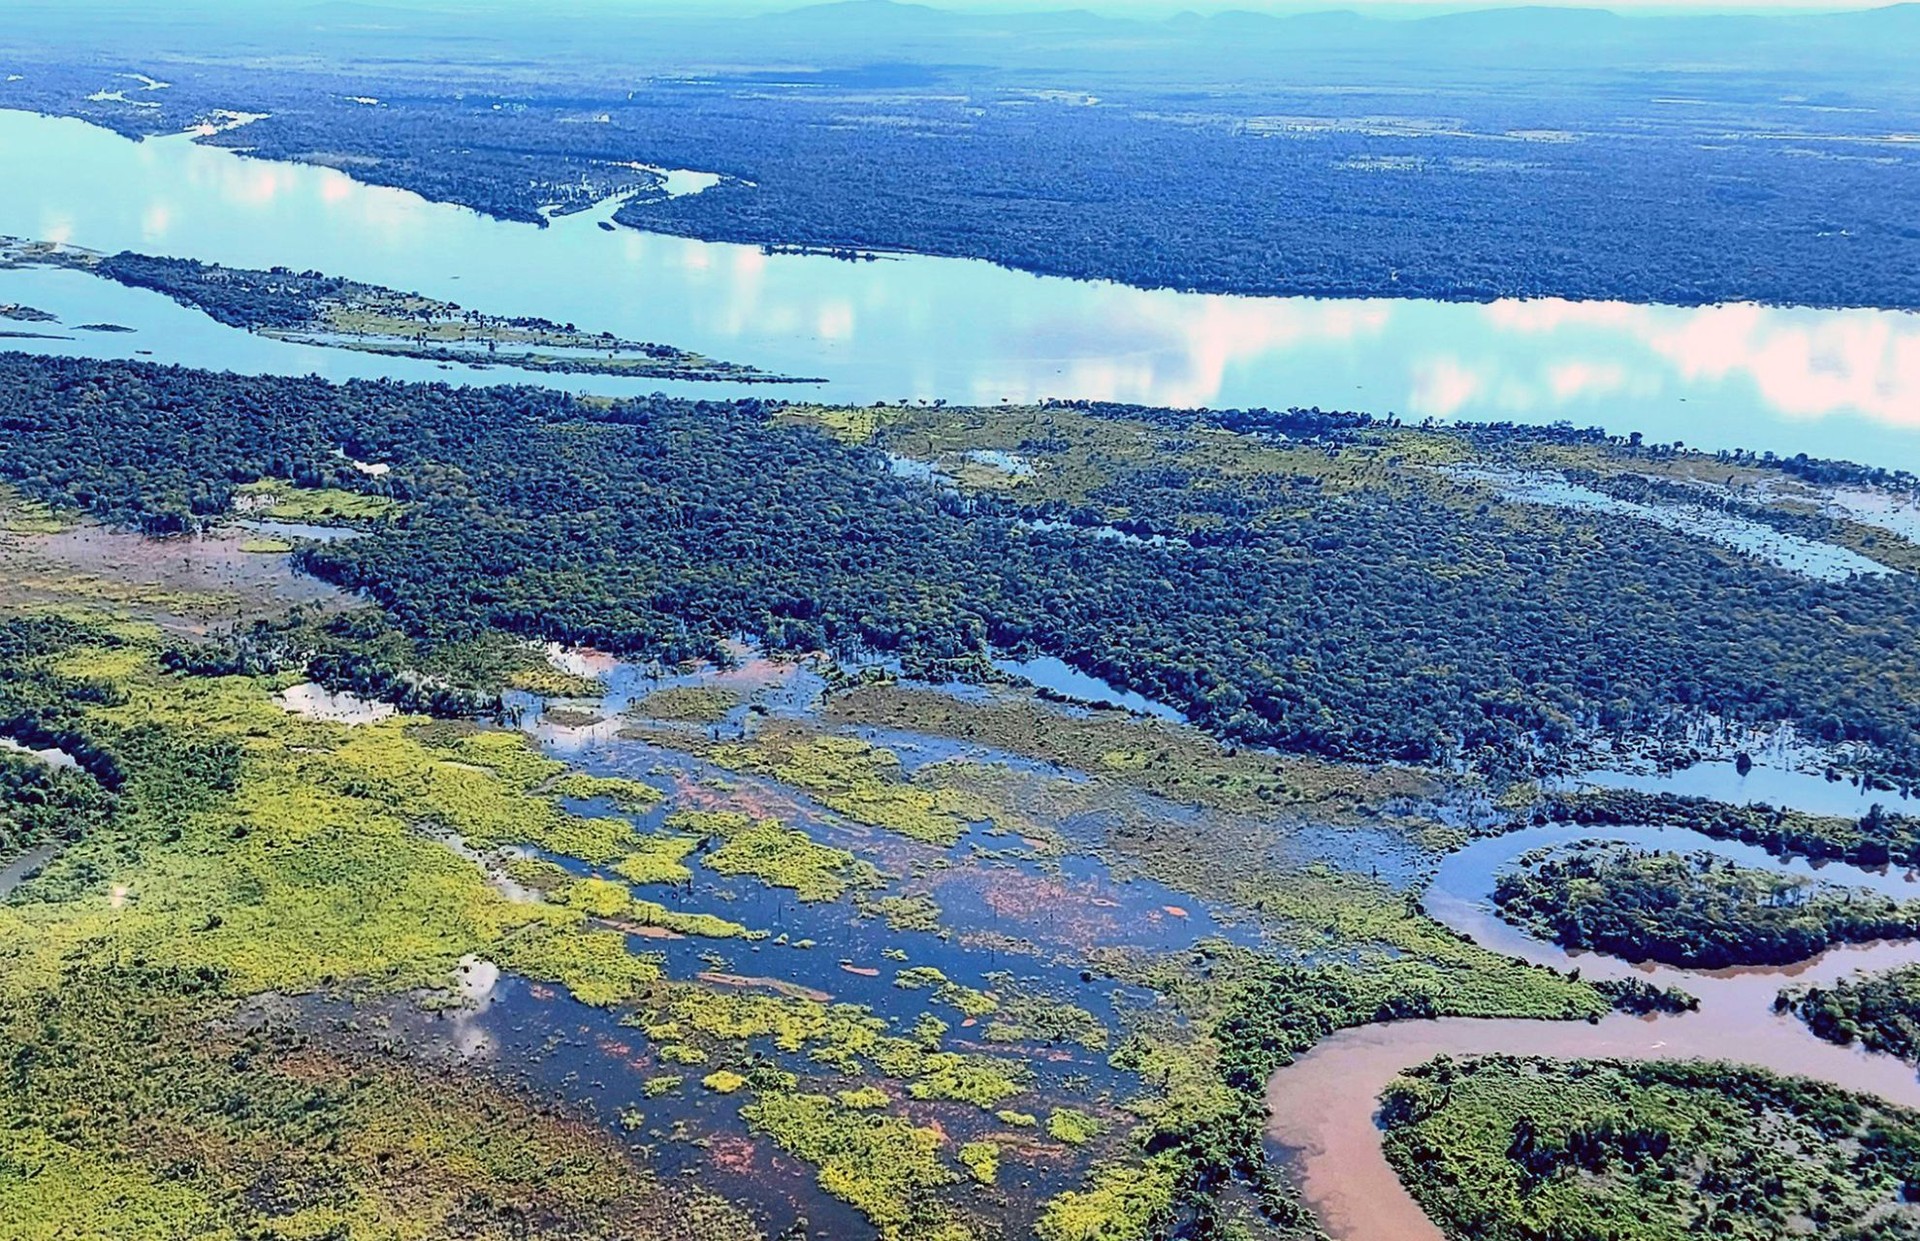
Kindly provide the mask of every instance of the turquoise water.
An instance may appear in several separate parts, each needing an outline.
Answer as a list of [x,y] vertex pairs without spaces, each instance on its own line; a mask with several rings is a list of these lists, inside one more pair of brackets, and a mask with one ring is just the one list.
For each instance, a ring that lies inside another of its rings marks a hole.
[[[1872,311],[1816,311],[1740,305],[1694,309],[1548,301],[1471,304],[1196,295],[1029,275],[974,261],[915,257],[860,263],[601,228],[603,209],[557,220],[550,228],[497,221],[400,191],[366,186],[335,170],[255,160],[178,136],[137,143],[78,121],[0,110],[0,234],[263,268],[283,263],[424,293],[490,313],[537,315],[787,374],[825,376],[830,382],[801,389],[540,375],[537,382],[611,394],[802,395],[849,401],[928,399],[986,403],[1060,397],[1213,407],[1314,405],[1422,417],[1592,424],[1700,446],[1815,453],[1920,469],[1920,314]],[[61,318],[43,330],[72,340],[10,342],[36,351],[164,360],[258,372],[467,380],[517,378],[512,372],[346,354],[254,338],[149,295],[70,273],[0,271],[0,299],[43,307]],[[133,334],[73,332],[91,322],[124,323]]]

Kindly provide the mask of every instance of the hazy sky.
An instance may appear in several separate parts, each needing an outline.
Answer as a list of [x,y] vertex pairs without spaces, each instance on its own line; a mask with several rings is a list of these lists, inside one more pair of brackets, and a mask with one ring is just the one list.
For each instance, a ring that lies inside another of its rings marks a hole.
[[[1292,13],[1346,9],[1386,17],[1518,6],[1605,8],[1624,13],[1701,12],[1803,12],[1853,10],[1884,7],[1874,0],[1673,0],[1318,0],[929,0],[930,7],[989,12],[1082,9],[1121,16],[1156,18],[1183,12],[1258,11]],[[323,9],[335,1],[368,8],[391,7],[432,10],[591,11],[727,14],[741,15],[806,7],[810,0],[264,0],[289,11]],[[93,10],[139,11],[154,0],[0,0],[0,11],[10,6],[82,12]],[[214,14],[254,6],[263,0],[174,0],[170,8],[178,14]]]
[[[1209,12],[1247,10],[1287,13],[1347,9],[1389,15],[1532,5],[1599,8],[1646,12],[1727,11],[1811,11],[1856,10],[1883,6],[1875,0],[1696,0],[1692,3],[1676,3],[1672,0],[1391,0],[1387,3],[1347,2],[1340,0],[931,0],[931,7],[980,11],[1007,11],[1078,8],[1119,15],[1158,17],[1185,11]],[[695,6],[707,12],[757,12],[801,7],[805,0],[709,0],[692,7],[683,0],[597,0],[602,3],[624,7],[686,10]]]

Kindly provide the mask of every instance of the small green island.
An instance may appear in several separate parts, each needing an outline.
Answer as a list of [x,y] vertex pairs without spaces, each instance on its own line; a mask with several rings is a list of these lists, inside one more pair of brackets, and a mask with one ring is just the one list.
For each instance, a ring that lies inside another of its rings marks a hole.
[[[632,341],[536,317],[493,315],[415,293],[287,267],[256,270],[129,252],[111,254],[14,238],[0,238],[0,270],[36,266],[76,269],[127,287],[158,292],[227,326],[294,343],[450,364],[506,368],[539,373],[608,375],[636,378],[768,384],[816,383],[820,380],[778,375],[663,344]],[[30,307],[0,307],[0,316],[42,323]],[[124,331],[128,328],[88,324],[88,330]]]
[[1543,1238],[1618,1238],[1622,1241],[1677,1241],[1702,1235],[1756,1241],[1790,1236],[1845,1241],[1900,1241],[1920,1236],[1920,1114],[1825,1084],[1724,1063],[1562,1061],[1496,1056],[1458,1061],[1442,1057],[1402,1074],[1382,1096],[1386,1154],[1415,1199],[1452,1236],[1487,1241],[1539,1241]]
[[1775,1008],[1798,1015],[1817,1036],[1842,1045],[1857,1042],[1869,1050],[1893,1055],[1911,1063],[1920,1064],[1920,965],[1907,965],[1876,974],[1842,980],[1828,987],[1798,987],[1780,992]]
[[1708,969],[1752,965],[1783,965],[1805,960],[1833,945],[1920,935],[1920,902],[1901,903],[1875,893],[1741,866],[1707,852],[1680,854],[1645,851],[1612,841],[1530,853],[1496,881],[1492,900],[1504,919],[1566,948],[1599,951],[1633,962],[1652,961],[1683,968]]

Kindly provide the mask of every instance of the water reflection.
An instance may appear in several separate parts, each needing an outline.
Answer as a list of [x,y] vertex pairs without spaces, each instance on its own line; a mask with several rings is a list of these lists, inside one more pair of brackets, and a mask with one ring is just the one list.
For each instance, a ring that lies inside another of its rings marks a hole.
[[[1738,305],[1691,309],[1545,300],[1472,305],[1390,300],[1267,299],[1189,294],[1035,276],[963,260],[908,257],[857,263],[603,228],[604,208],[560,219],[544,231],[355,182],[342,170],[266,163],[176,137],[135,143],[77,121],[0,111],[0,165],[10,188],[0,206],[0,232],[104,249],[144,249],[249,267],[285,264],[386,284],[502,314],[531,314],[671,344],[776,372],[829,377],[806,394],[858,402],[938,397],[984,403],[1058,396],[1197,406],[1319,405],[1409,416],[1593,423],[1693,444],[1834,455],[1920,469],[1920,315],[1867,310],[1817,311]],[[120,313],[85,313],[142,327],[138,336],[35,343],[36,348],[114,357],[151,349],[158,358],[256,371],[449,379],[514,378],[512,372],[328,353],[188,321],[199,316],[126,290],[83,296],[66,287],[64,296],[113,301]],[[586,376],[561,379],[567,387],[609,393],[768,394],[765,389]],[[33,272],[0,272],[0,297],[42,305],[15,288]],[[48,306],[73,324],[76,308]]]

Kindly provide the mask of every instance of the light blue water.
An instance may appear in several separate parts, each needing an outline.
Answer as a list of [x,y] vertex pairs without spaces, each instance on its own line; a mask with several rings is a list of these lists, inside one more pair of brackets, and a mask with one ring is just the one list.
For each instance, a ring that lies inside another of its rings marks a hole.
[[[1195,295],[1035,276],[972,261],[913,257],[861,264],[598,227],[604,211],[580,213],[541,230],[356,182],[340,171],[254,160],[175,137],[136,143],[77,121],[0,110],[0,234],[263,268],[282,263],[423,293],[489,313],[536,315],[787,374],[827,376],[825,386],[775,389],[591,377],[537,376],[537,382],[584,391],[812,396],[859,402],[929,398],[982,403],[1057,397],[1216,407],[1312,405],[1426,417],[1596,424],[1701,446],[1816,453],[1920,470],[1920,314],[1871,311],[1815,311],[1739,305],[1693,309],[1547,301],[1466,304]],[[0,271],[0,301],[24,301],[60,315],[59,334],[82,322],[121,322],[139,332],[11,343],[41,351],[159,359],[261,372],[501,380],[514,374],[350,354],[256,339],[153,297],[64,274]]]

